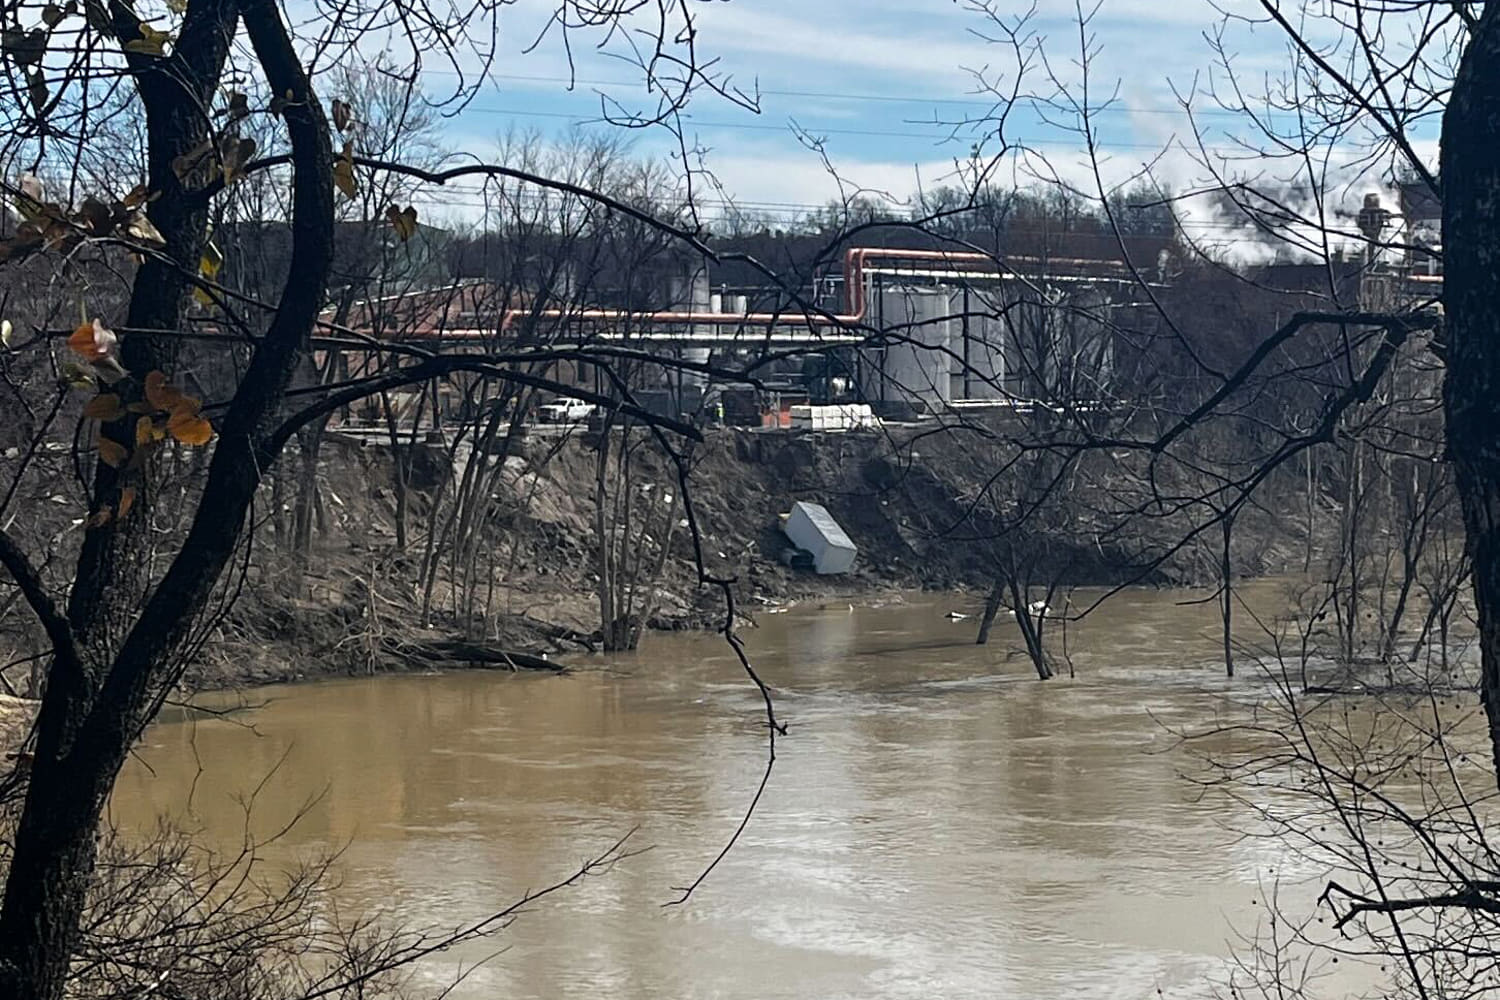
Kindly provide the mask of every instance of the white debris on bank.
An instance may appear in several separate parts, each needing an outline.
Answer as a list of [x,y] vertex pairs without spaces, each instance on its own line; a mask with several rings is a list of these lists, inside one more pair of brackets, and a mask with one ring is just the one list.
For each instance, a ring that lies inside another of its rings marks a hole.
[[839,405],[794,405],[788,408],[791,428],[821,431],[838,431],[877,426],[879,422],[868,404],[843,404]]
[[858,549],[844,530],[822,505],[800,501],[793,504],[791,512],[786,516],[782,531],[797,548],[811,554],[814,571],[821,575],[846,573],[851,569]]

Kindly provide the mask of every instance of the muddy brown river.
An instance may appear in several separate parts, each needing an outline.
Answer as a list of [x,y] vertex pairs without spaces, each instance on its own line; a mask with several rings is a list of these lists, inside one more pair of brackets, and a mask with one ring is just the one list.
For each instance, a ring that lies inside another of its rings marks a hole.
[[1282,893],[1316,895],[1268,842],[1238,837],[1248,820],[1222,798],[1201,799],[1180,773],[1191,765],[1164,728],[1205,722],[1258,682],[1220,676],[1212,606],[1181,606],[1182,592],[1122,594],[1068,633],[1078,677],[1039,683],[1021,656],[1014,624],[1001,627],[989,648],[972,645],[975,621],[950,622],[949,609],[972,611],[972,598],[909,594],[904,604],[874,608],[808,607],[766,617],[745,637],[790,729],[766,798],[740,843],[687,906],[662,907],[715,854],[738,821],[760,775],[764,751],[759,703],[720,637],[651,635],[643,651],[558,677],[481,672],[344,680],[251,692],[269,703],[231,719],[168,720],[154,727],[121,781],[112,812],[124,825],[146,827],[166,813],[217,844],[239,844],[245,796],[257,788],[252,826],[270,831],[306,807],[306,816],[265,852],[273,865],[308,852],[342,849],[340,907],[389,913],[409,924],[456,926],[560,877],[631,829],[641,854],[524,914],[499,940],[427,961],[420,977],[433,986],[500,947],[508,949],[468,976],[455,995],[467,998],[952,998],[1205,997],[1222,981],[1235,933],[1255,928],[1257,881],[1275,876],[1293,884]]

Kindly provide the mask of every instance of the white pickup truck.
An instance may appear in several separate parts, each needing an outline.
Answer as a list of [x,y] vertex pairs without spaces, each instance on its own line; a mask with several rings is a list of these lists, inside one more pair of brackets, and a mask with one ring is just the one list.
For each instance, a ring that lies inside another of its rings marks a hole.
[[538,407],[538,414],[540,421],[548,423],[574,423],[586,420],[598,409],[595,404],[569,397],[560,397],[550,403],[544,404]]

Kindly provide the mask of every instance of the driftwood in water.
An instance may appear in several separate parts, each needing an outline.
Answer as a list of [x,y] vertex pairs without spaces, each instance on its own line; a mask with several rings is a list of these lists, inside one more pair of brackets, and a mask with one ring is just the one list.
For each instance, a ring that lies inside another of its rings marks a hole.
[[567,673],[567,666],[537,655],[516,651],[506,650],[496,646],[476,641],[459,639],[417,640],[401,644],[399,651],[403,656],[439,661],[480,664],[514,670],[543,670],[558,673]]
[[599,634],[597,630],[592,633],[586,633],[579,630],[522,615],[517,619],[524,627],[532,630],[560,647],[562,643],[572,643],[590,652],[595,652],[599,644]]
[[1415,683],[1369,684],[1353,681],[1347,684],[1315,684],[1304,687],[1302,693],[1306,695],[1365,696],[1407,696],[1420,698],[1473,692],[1477,688],[1473,685],[1461,685],[1439,686]]

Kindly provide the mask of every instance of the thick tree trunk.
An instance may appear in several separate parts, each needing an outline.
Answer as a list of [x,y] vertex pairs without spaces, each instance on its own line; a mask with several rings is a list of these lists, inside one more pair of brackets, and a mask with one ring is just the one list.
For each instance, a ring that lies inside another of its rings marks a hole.
[[1041,681],[1050,680],[1054,675],[1043,641],[1042,631],[1046,610],[1034,615],[1031,610],[1030,589],[1018,586],[1013,579],[1009,585],[1016,620],[1024,641],[1027,653]]
[[[292,268],[274,321],[258,348],[225,416],[196,514],[184,545],[110,656],[98,618],[140,604],[142,595],[124,589],[134,573],[110,552],[111,541],[98,536],[86,543],[79,570],[83,593],[75,585],[70,624],[54,611],[44,616],[56,659],[38,718],[36,751],[0,906],[0,999],[58,1000],[63,994],[94,864],[96,827],[120,766],[182,666],[181,657],[212,589],[234,553],[247,510],[283,439],[270,433],[284,392],[323,301],[333,234],[332,152],[327,124],[272,0],[245,0],[244,5],[197,0],[186,17],[171,65],[141,66],[143,94],[150,79],[190,79],[205,93],[173,114],[172,121],[197,121],[214,91],[238,10],[273,91],[294,95],[283,114],[291,137],[295,175]],[[203,236],[182,230],[182,242],[167,245],[185,266],[194,262]],[[168,203],[184,196],[170,190],[153,208],[152,217],[166,235],[178,209]],[[181,296],[171,314],[161,313],[147,329],[174,329]],[[149,127],[154,182],[163,133]],[[200,74],[208,56],[213,69],[212,80]]]
[[1447,443],[1463,508],[1479,623],[1482,660],[1481,697],[1488,719],[1496,777],[1500,782],[1500,435],[1500,292],[1500,160],[1494,153],[1500,146],[1500,11],[1487,4],[1462,60],[1443,121],[1440,176],[1442,185],[1446,362],[1445,397]]
[[[164,254],[145,256],[134,277],[124,325],[131,330],[176,333],[193,272],[207,239],[208,199],[183,190],[173,163],[208,137],[210,122],[200,109],[212,105],[234,31],[237,11],[232,0],[200,0],[185,17],[177,52],[170,61],[136,57],[137,87],[145,113],[147,137],[147,183],[158,196],[147,205],[147,215],[166,242]],[[99,665],[107,662],[143,597],[156,539],[147,516],[115,521],[85,532],[67,610],[75,632]],[[139,377],[154,369],[171,374],[182,342],[179,337],[136,334],[123,337],[119,349],[124,367]],[[94,468],[92,506],[117,503],[123,472],[99,461]],[[118,441],[133,446],[135,416],[128,416],[101,431]],[[139,398],[140,382],[125,382],[125,391]],[[117,22],[122,38],[135,37],[134,16],[127,31]],[[149,476],[141,499],[149,500]]]
[[[80,551],[67,613],[75,646],[67,652],[56,648],[37,725],[37,748],[0,908],[0,997],[52,1000],[62,995],[94,863],[95,833],[105,800],[134,733],[135,719],[127,713],[90,728],[106,671],[144,597],[153,543],[149,518],[141,515],[87,531]],[[200,2],[183,23],[179,54],[156,65],[138,58],[138,89],[146,114],[149,184],[160,196],[147,207],[148,216],[166,241],[164,257],[147,256],[136,274],[125,325],[132,330],[175,331],[188,288],[187,272],[172,261],[197,262],[206,238],[207,201],[184,196],[171,162],[203,139],[209,124],[200,109],[212,103],[238,15],[231,1]],[[134,373],[171,368],[177,338],[134,335],[122,342],[122,361]],[[94,473],[92,506],[117,503],[121,473],[99,462]],[[117,440],[130,440],[129,419],[104,431]],[[121,31],[123,38],[135,37],[134,23]]]

